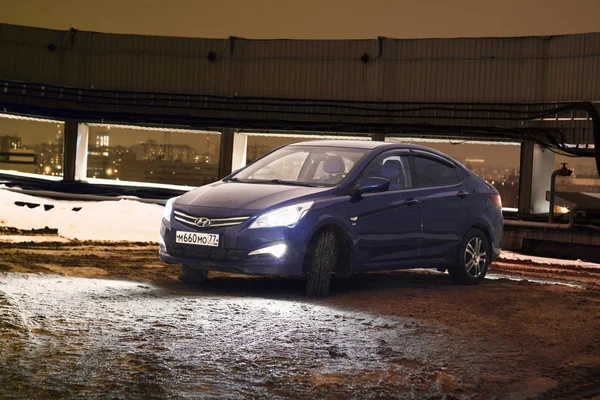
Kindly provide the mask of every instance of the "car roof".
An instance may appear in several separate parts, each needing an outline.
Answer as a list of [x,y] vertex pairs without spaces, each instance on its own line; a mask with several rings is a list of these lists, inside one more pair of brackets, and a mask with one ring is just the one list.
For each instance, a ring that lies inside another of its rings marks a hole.
[[313,140],[311,141],[296,142],[289,145],[290,146],[300,146],[333,147],[369,149],[373,149],[383,147],[402,149],[408,149],[423,150],[442,155],[448,156],[436,150],[424,146],[408,143],[398,143],[368,140]]
[[373,149],[388,144],[388,143],[379,141],[365,140],[315,140],[309,141],[297,142],[289,145],[292,146],[306,146],[329,147],[357,148],[362,149]]

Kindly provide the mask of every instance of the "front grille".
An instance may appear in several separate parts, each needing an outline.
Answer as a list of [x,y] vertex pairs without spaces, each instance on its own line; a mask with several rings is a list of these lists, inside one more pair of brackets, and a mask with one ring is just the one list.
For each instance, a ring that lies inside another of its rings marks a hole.
[[[232,226],[240,224],[249,218],[248,216],[238,217],[223,218],[213,217],[215,218],[208,217],[204,217],[192,216],[179,211],[174,211],[174,219],[178,221],[189,225],[198,228],[208,229],[221,227]],[[210,220],[210,224],[207,226],[198,225],[197,221],[206,220],[206,219]]]
[[168,251],[172,256],[191,259],[217,261],[242,261],[245,257],[245,250],[216,248],[204,248],[200,246],[190,247],[181,247],[177,246],[170,249]]

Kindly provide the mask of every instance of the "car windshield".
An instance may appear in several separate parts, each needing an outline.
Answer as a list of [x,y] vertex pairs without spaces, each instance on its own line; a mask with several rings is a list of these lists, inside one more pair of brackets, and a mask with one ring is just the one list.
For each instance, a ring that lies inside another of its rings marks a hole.
[[318,187],[323,186],[334,186],[340,184],[350,171],[369,150],[349,148],[302,146],[295,145],[281,148],[258,160],[228,179],[235,181],[249,183],[263,183],[297,185]]

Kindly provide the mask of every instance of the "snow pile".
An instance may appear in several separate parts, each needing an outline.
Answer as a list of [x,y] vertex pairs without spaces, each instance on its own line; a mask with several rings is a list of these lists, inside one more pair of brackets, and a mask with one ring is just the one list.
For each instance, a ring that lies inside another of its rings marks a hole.
[[[131,241],[158,242],[160,222],[162,215],[163,207],[159,205],[142,203],[137,201],[127,200],[94,202],[90,201],[65,201],[42,198],[9,191],[0,187],[0,226],[13,227],[24,230],[50,228],[58,229],[58,235],[69,239],[111,241]],[[40,204],[37,208],[16,205],[15,202],[22,202]],[[55,206],[46,211],[43,205],[50,205]],[[73,208],[81,210],[74,212]]]
[[575,266],[576,267],[600,268],[600,264],[593,263],[580,260],[569,260],[525,255],[503,250],[501,253],[501,259],[505,261],[525,261],[537,264],[550,265]]

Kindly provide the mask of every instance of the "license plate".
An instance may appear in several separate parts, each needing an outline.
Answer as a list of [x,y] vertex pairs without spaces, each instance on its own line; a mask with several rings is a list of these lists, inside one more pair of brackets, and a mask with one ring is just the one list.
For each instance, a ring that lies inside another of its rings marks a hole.
[[219,234],[212,234],[192,232],[180,231],[176,231],[176,243],[190,244],[195,245],[208,246],[217,247],[219,244]]

